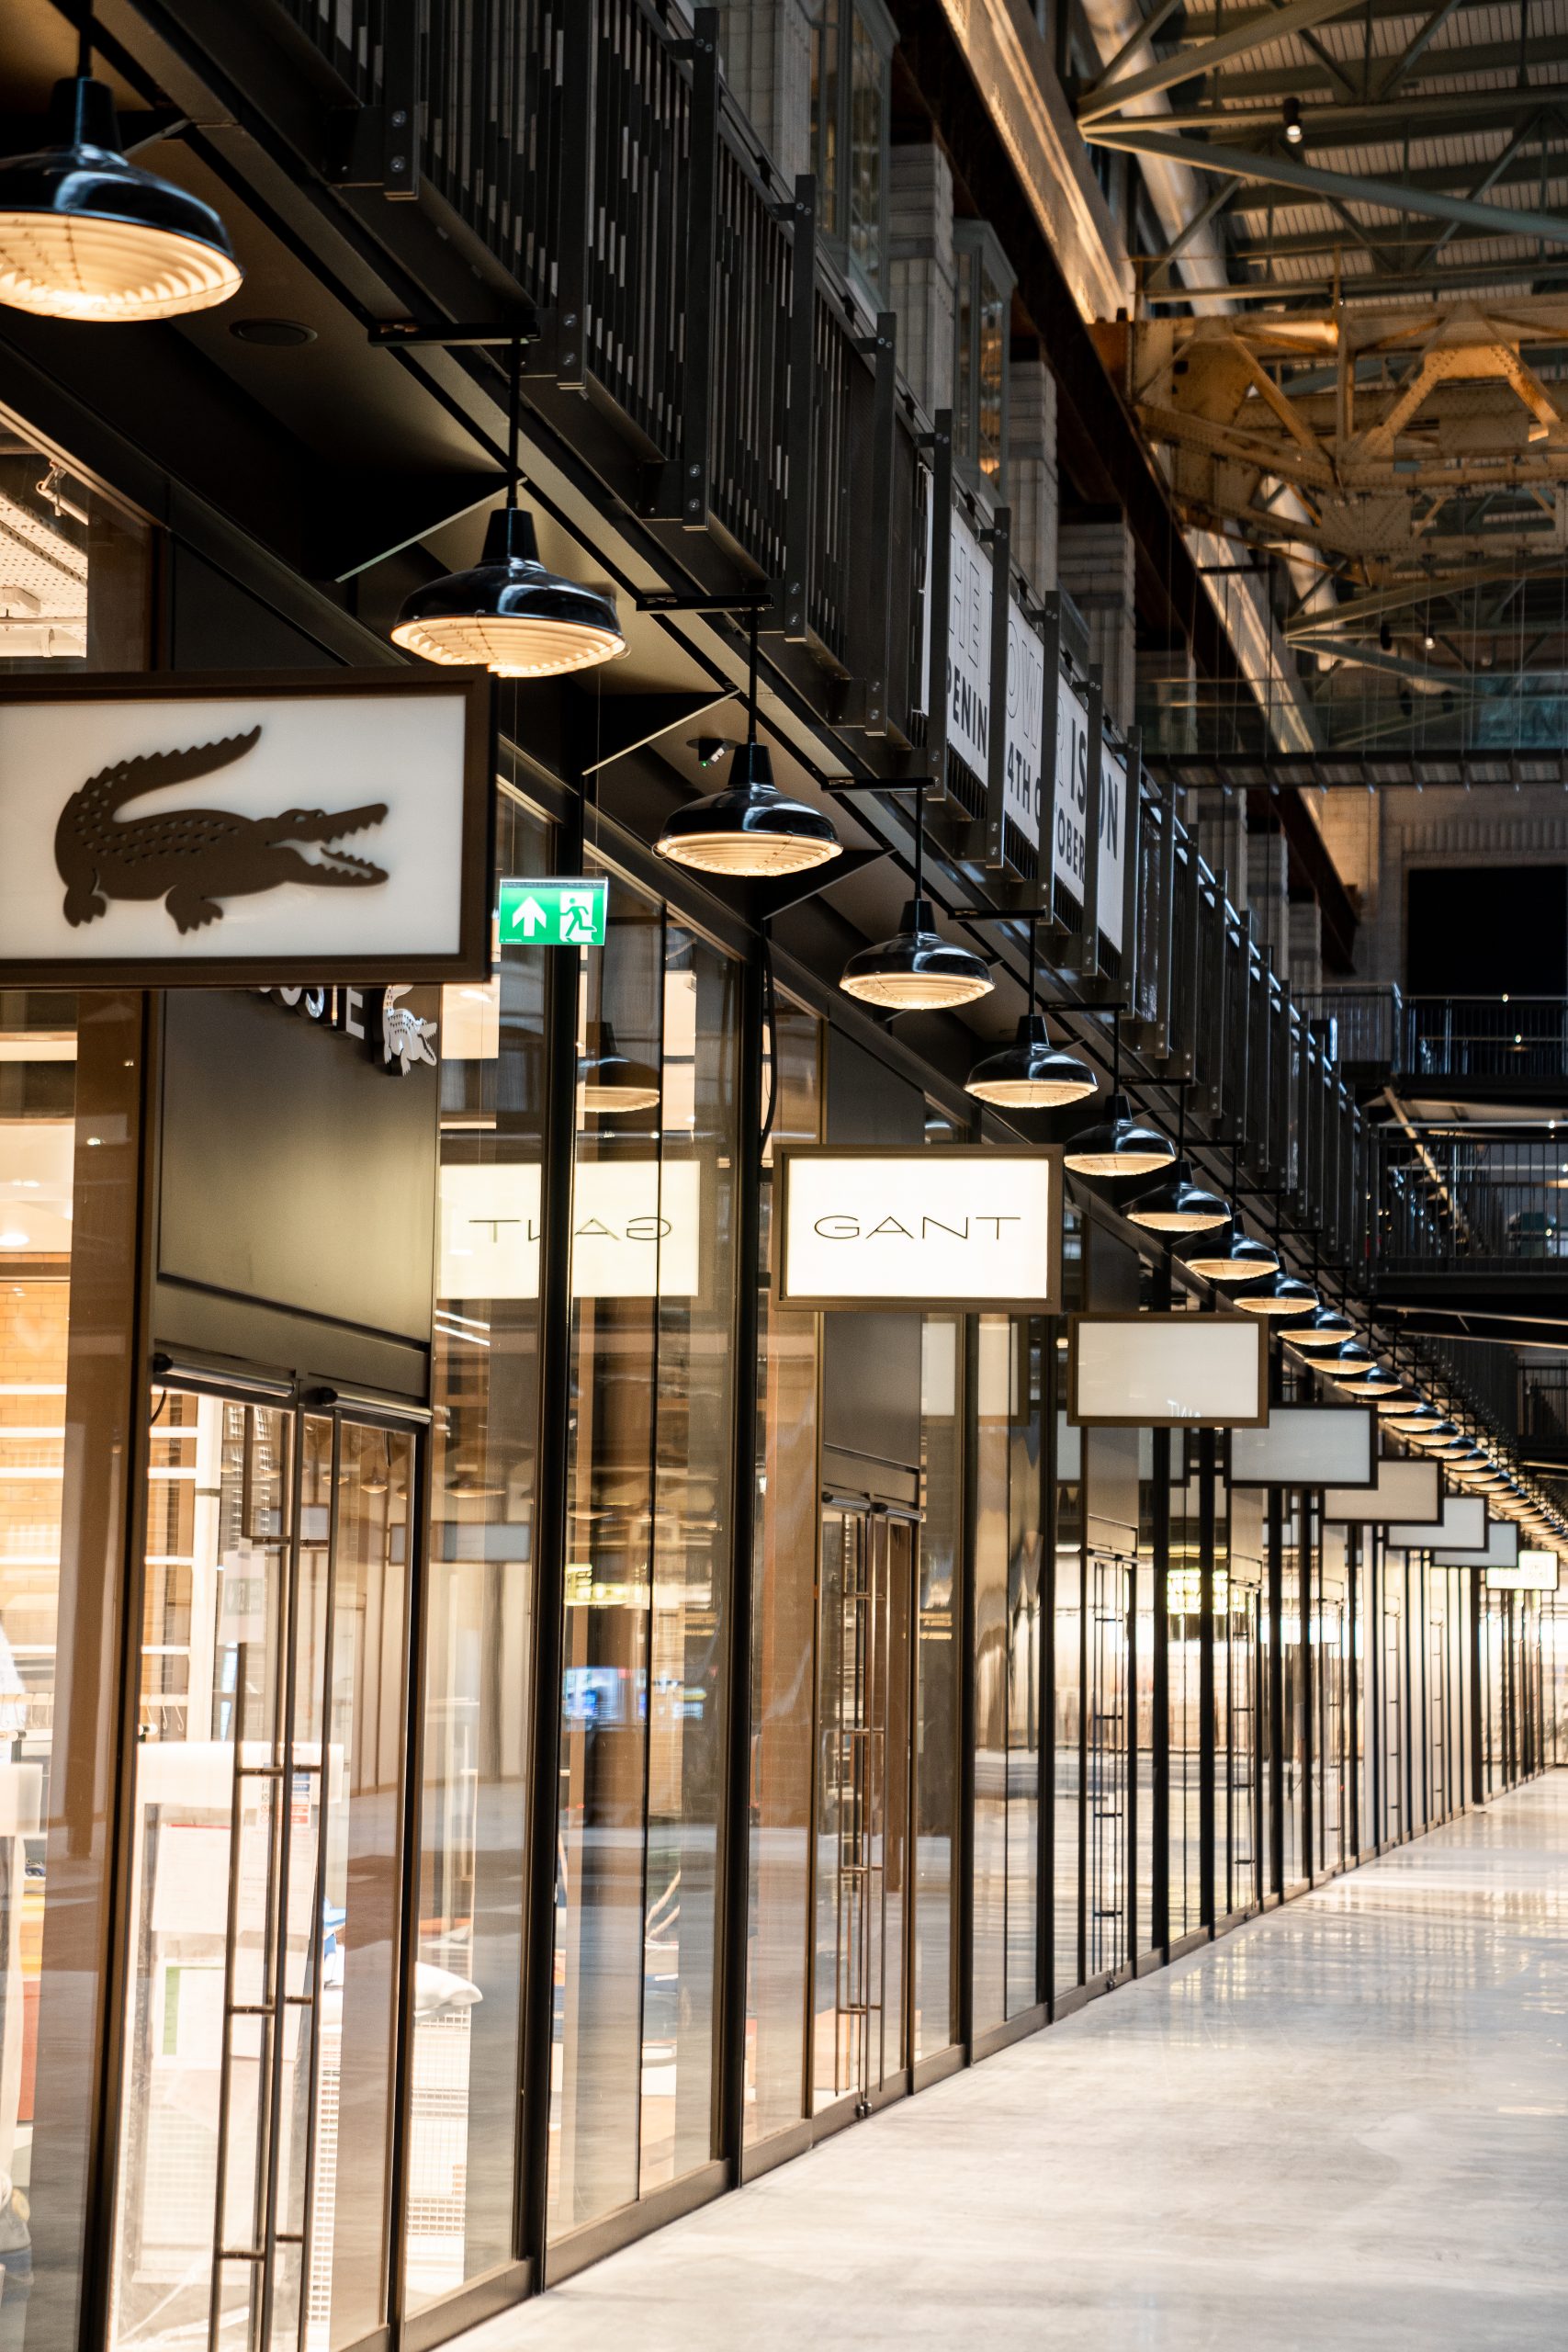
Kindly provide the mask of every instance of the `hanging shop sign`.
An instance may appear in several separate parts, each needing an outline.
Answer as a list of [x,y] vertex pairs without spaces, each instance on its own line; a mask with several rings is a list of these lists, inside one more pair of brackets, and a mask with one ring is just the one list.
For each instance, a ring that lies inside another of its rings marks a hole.
[[1076,1426],[1150,1427],[1197,1425],[1262,1428],[1269,1416],[1267,1392],[1268,1335],[1261,1317],[1217,1314],[1082,1314],[1069,1319],[1067,1419]]
[[1520,1551],[1517,1563],[1511,1566],[1488,1566],[1484,1573],[1488,1589],[1541,1592],[1554,1592],[1559,1589],[1560,1563],[1555,1554],[1538,1550],[1525,1549]]
[[[961,506],[953,506],[951,529],[949,627],[947,636],[947,743],[982,783],[989,775],[993,693],[991,668],[994,561]],[[1046,791],[1044,758],[1045,647],[1010,582],[1004,753],[1004,810],[1031,847],[1040,848]],[[922,639],[921,706],[928,708],[930,644]],[[930,519],[928,514],[928,576],[931,559]]]
[[1426,1550],[1442,1547],[1447,1551],[1484,1554],[1487,1542],[1487,1516],[1484,1498],[1451,1495],[1442,1498],[1436,1522],[1427,1526],[1418,1522],[1389,1524],[1384,1539],[1391,1547]]
[[505,878],[499,883],[498,924],[501,944],[558,947],[604,946],[606,938],[608,886],[606,877]]
[[1434,1565],[1439,1566],[1507,1568],[1517,1565],[1520,1553],[1519,1531],[1517,1525],[1508,1521],[1492,1520],[1488,1521],[1486,1547],[1483,1555],[1452,1553],[1446,1548],[1434,1551]]
[[414,982],[485,978],[491,960],[491,691],[487,676],[387,671],[85,677],[67,685],[32,677],[0,684],[0,986],[152,987]]
[[1371,1488],[1375,1482],[1377,1464],[1377,1418],[1370,1407],[1289,1406],[1275,1404],[1261,1428],[1236,1430],[1231,1440],[1229,1485],[1245,1487],[1337,1486]]
[[1348,1487],[1327,1489],[1324,1496],[1323,1515],[1325,1520],[1348,1523],[1380,1523],[1395,1522],[1430,1526],[1439,1520],[1441,1494],[1439,1466],[1435,1461],[1389,1458],[1378,1462],[1376,1484],[1370,1491]]
[[[697,1160],[648,1158],[581,1163],[575,1172],[572,1225],[572,1291],[578,1298],[694,1298],[700,1292],[701,1167]],[[440,1174],[440,1297],[445,1301],[480,1302],[538,1297],[541,1232],[541,1170],[537,1162],[445,1164]]]
[[[1055,876],[1076,904],[1083,906],[1087,884],[1089,731],[1088,703],[1064,675],[1060,683],[1057,702],[1052,863]],[[1100,817],[1099,928],[1108,945],[1122,950],[1128,818],[1128,775],[1125,761],[1102,743]]]
[[1060,1150],[953,1147],[923,1150],[798,1146],[775,1152],[775,1277],[780,1306],[813,1310],[1006,1311],[1055,1313],[1060,1306],[1063,1184]]

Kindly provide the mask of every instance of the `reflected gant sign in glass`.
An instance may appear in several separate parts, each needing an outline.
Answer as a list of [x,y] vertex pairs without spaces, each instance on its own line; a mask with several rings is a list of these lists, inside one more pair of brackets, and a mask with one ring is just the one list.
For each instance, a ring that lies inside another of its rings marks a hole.
[[775,1273],[780,1305],[806,1308],[1055,1312],[1059,1306],[1061,1280],[1062,1178],[1060,1150],[957,1147],[919,1149],[803,1146],[776,1151]]
[[486,677],[390,671],[83,678],[69,684],[35,677],[0,684],[0,986],[144,987],[482,979],[490,963],[489,859],[492,695]]

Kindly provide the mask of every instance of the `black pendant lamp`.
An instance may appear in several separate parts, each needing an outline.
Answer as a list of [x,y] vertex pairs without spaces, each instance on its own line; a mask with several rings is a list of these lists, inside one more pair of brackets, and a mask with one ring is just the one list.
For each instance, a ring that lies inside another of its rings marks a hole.
[[1202,1238],[1196,1247],[1179,1250],[1184,1265],[1213,1283],[1233,1285],[1255,1282],[1279,1272],[1279,1258],[1272,1247],[1246,1234],[1234,1216],[1228,1227]]
[[1392,1430],[1416,1445],[1423,1445],[1428,1433],[1440,1420],[1437,1408],[1423,1399],[1412,1397],[1397,1411],[1390,1416],[1389,1424]]
[[654,1108],[661,1102],[661,1088],[659,1074],[651,1066],[626,1056],[618,1047],[611,1022],[604,1020],[591,1037],[589,1049],[579,1060],[579,1086],[583,1112],[602,1115],[622,1115]]
[[1319,1361],[1319,1370],[1343,1387],[1363,1377],[1373,1368],[1375,1358],[1364,1341],[1357,1337],[1348,1340]]
[[846,964],[839,983],[843,993],[890,1012],[953,1009],[989,993],[994,984],[985,960],[972,950],[947,940],[936,931],[933,903],[923,895],[923,784],[915,786],[914,896],[904,907],[898,932],[888,941],[859,952]]
[[147,322],[184,316],[226,300],[243,278],[223,222],[210,206],[176,186],[138,167],[123,154],[111,90],[91,76],[92,26],[90,14],[81,34],[77,74],[54,85],[48,144],[34,153],[0,161],[0,302],[35,315],[85,322]]
[[1290,1343],[1298,1350],[1316,1351],[1339,1347],[1347,1339],[1354,1337],[1354,1327],[1349,1317],[1341,1310],[1321,1306],[1302,1326],[1289,1334]]
[[1238,1295],[1235,1304],[1240,1310],[1269,1318],[1291,1318],[1311,1315],[1318,1306],[1318,1295],[1312,1283],[1280,1270]]
[[1120,1088],[1120,1011],[1112,1011],[1112,1089],[1100,1119],[1070,1139],[1063,1155],[1066,1169],[1086,1177],[1108,1180],[1168,1172],[1178,1155],[1168,1136],[1134,1113],[1130,1101]]
[[1151,1231],[1179,1235],[1213,1232],[1230,1222],[1231,1205],[1224,1197],[1193,1181],[1190,1161],[1179,1156],[1166,1180],[1130,1206],[1126,1212],[1129,1221]]
[[773,783],[770,752],[758,740],[757,679],[759,616],[754,609],[750,616],[747,741],[734,748],[728,788],[675,810],[667,819],[655,846],[657,854],[688,869],[735,878],[771,879],[808,871],[839,857],[843,850],[831,820],[823,810],[785,796]]
[[965,1091],[980,1101],[1005,1108],[1037,1110],[1064,1107],[1089,1098],[1098,1091],[1099,1079],[1090,1065],[1075,1054],[1051,1045],[1044,1016],[1036,1010],[1038,916],[1032,913],[1028,920],[1028,1001],[1011,1044],[976,1062],[965,1082]]
[[491,516],[479,565],[421,586],[405,600],[390,635],[393,643],[435,664],[481,666],[507,679],[536,679],[567,674],[622,655],[627,649],[613,598],[549,571],[540,560],[533,516],[518,507],[522,346],[519,339],[512,346],[506,505]]

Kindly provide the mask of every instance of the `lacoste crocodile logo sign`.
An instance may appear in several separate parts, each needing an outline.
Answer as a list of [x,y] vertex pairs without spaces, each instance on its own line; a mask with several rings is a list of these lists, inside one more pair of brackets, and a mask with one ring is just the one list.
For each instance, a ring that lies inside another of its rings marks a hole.
[[221,920],[224,899],[265,893],[290,882],[314,888],[367,888],[387,882],[388,870],[335,846],[341,840],[379,825],[389,814],[386,803],[366,804],[339,811],[290,808],[275,816],[254,818],[211,808],[184,808],[127,820],[118,813],[130,801],[230,766],[254,750],[263,731],[259,724],[243,734],[180,750],[129,758],[99,770],[68,798],[57,821],[54,849],[56,867],[65,888],[64,916],[74,928],[106,914],[110,899],[142,901],[160,899],[182,935]]

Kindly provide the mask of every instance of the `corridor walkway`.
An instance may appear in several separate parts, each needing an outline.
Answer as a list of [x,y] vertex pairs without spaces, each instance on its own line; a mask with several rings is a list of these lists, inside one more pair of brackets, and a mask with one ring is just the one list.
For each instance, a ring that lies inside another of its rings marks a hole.
[[1296,1904],[852,2132],[464,2339],[463,2352],[830,2352],[841,2346],[943,2347],[943,2352],[1463,2352],[1568,2343],[1568,1772],[1560,1772]]

